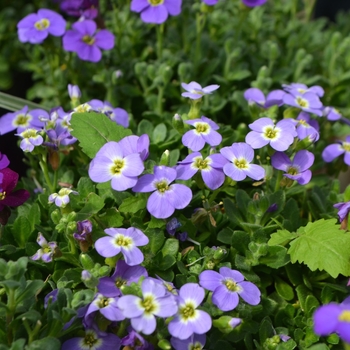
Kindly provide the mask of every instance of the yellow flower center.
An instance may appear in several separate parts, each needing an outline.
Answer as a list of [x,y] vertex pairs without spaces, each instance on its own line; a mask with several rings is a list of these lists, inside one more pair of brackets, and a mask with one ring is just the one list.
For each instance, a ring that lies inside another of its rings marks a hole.
[[119,175],[122,171],[123,168],[125,164],[124,160],[118,159],[113,161],[115,162],[114,163],[112,167],[111,166],[111,171],[113,175]]
[[275,139],[278,133],[274,128],[270,127],[266,128],[266,129],[264,133],[264,136],[269,139]]
[[75,108],[74,111],[78,113],[82,113],[87,112],[91,110],[91,106],[89,104],[85,103],[85,104],[80,105]]
[[209,161],[208,159],[204,160],[200,157],[196,157],[198,158],[195,158],[194,167],[200,170],[210,169],[210,166],[208,165]]
[[189,349],[192,350],[202,350],[203,348],[201,344],[197,342],[195,344],[191,345]]
[[246,160],[244,159],[236,159],[234,162],[234,164],[237,168],[242,169],[246,169],[248,168],[248,164]]
[[0,192],[0,200],[4,200],[6,196],[6,192],[4,191],[5,192]]
[[241,288],[231,279],[225,279],[223,283],[229,291],[234,292],[236,292],[240,290]]
[[98,347],[99,344],[96,344],[102,342],[98,339],[96,339],[94,334],[92,333],[87,333],[84,338],[82,344],[84,347],[84,349],[86,345],[87,347],[88,345],[89,349],[94,348],[94,349]]
[[58,193],[59,196],[63,196],[68,195],[73,191],[68,188],[62,188]]
[[127,281],[122,279],[120,277],[115,281],[115,285],[119,288],[120,288],[125,285],[126,285]]
[[132,246],[132,239],[130,237],[122,236],[124,235],[121,235],[117,236],[117,237],[115,241],[116,244],[122,247],[124,247],[126,248],[130,246],[131,244]]
[[25,130],[25,131],[21,133],[21,135],[23,138],[27,138],[36,137],[37,133],[37,130],[33,129],[29,129]]
[[163,193],[168,190],[169,190],[169,186],[167,181],[165,180],[164,180],[157,182],[155,185],[155,186],[159,192]]
[[297,97],[296,101],[299,105],[300,107],[305,108],[309,106],[309,104],[307,100],[300,97]]
[[195,127],[197,132],[200,133],[208,133],[210,128],[210,126],[206,123],[196,123]]
[[95,38],[92,37],[88,35],[84,35],[86,36],[83,36],[82,41],[87,44],[89,45],[93,45],[95,41]]
[[339,321],[348,322],[350,323],[350,312],[349,310],[345,310],[339,315],[338,319]]
[[148,0],[149,2],[152,6],[156,6],[160,5],[164,3],[164,0]]
[[184,307],[180,308],[179,312],[183,319],[187,320],[193,317],[194,317],[195,313],[195,308],[191,303],[187,303]]
[[350,152],[350,143],[346,142],[345,141],[342,145],[342,147],[346,152]]
[[288,174],[293,175],[297,175],[299,172],[297,168],[292,166],[290,166],[287,171]]
[[36,29],[41,31],[47,29],[49,27],[50,23],[50,21],[49,20],[44,18],[45,19],[42,19],[36,22],[34,25]]
[[154,302],[154,298],[151,296],[146,296],[143,301],[140,302],[140,305],[144,308],[145,312],[146,313],[150,314],[154,312],[155,311],[157,307],[155,303]]
[[16,126],[27,126],[28,122],[31,118],[28,116],[23,114],[19,114],[19,116],[18,114],[15,120],[14,123]]
[[103,308],[109,305],[109,299],[105,297],[104,297],[100,299],[98,303],[99,308]]
[[299,122],[299,124],[303,125],[307,125],[309,124],[305,121],[307,120],[300,119]]

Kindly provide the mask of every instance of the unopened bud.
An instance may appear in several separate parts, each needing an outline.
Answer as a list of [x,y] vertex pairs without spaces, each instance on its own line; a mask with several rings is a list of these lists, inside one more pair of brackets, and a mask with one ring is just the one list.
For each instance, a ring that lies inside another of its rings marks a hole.
[[159,165],[162,166],[168,166],[169,162],[169,150],[165,150],[162,155],[160,159]]
[[175,114],[172,120],[172,124],[175,130],[179,132],[182,135],[184,132],[184,123],[180,115],[179,114]]

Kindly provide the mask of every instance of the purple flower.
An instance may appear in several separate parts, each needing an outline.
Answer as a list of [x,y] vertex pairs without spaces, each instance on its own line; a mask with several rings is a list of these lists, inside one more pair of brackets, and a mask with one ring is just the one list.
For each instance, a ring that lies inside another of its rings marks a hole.
[[305,112],[301,112],[296,119],[297,120],[293,120],[296,126],[296,130],[298,138],[302,140],[308,137],[310,141],[315,142],[319,139],[319,132],[318,134],[319,127],[318,123],[316,120],[312,120],[309,114]]
[[199,350],[203,349],[206,342],[206,335],[204,334],[193,334],[188,338],[183,340],[173,337],[170,340],[171,344],[175,350],[185,350],[192,349]]
[[325,107],[323,111],[323,113],[329,121],[334,121],[338,120],[342,118],[342,116],[338,110],[336,108],[332,107]]
[[254,7],[263,5],[267,0],[242,0],[243,4],[249,7]]
[[141,335],[136,332],[130,327],[128,329],[128,335],[121,339],[121,345],[127,346],[125,348],[129,349],[140,350],[153,350],[154,346],[146,341]]
[[99,239],[95,242],[95,248],[100,255],[104,257],[113,257],[121,252],[123,254],[126,264],[132,266],[140,264],[144,259],[144,257],[138,246],[143,246],[148,244],[149,240],[147,236],[140,230],[133,227],[127,229],[123,228],[108,228],[103,231],[110,237],[103,237]]
[[251,305],[258,305],[260,302],[260,290],[251,282],[244,281],[244,276],[239,271],[230,269],[226,267],[221,267],[219,272],[208,270],[202,272],[199,276],[199,281],[200,285],[208,290],[213,292],[212,298],[213,304],[223,311],[230,311],[236,308],[239,302],[239,296],[246,302]]
[[181,83],[181,86],[188,92],[185,92],[181,94],[183,97],[187,97],[194,100],[199,99],[203,96],[206,95],[210,94],[221,86],[217,85],[210,85],[203,88],[202,87],[201,85],[196,82],[193,81],[188,84],[184,83]]
[[148,158],[149,152],[149,146],[150,142],[148,134],[144,134],[139,137],[135,135],[132,135],[124,137],[123,139],[119,141],[120,146],[122,147],[125,155],[130,155],[128,154],[136,153],[140,154],[141,159],[144,161]]
[[52,261],[55,254],[57,254],[58,248],[58,246],[56,242],[48,242],[40,232],[39,231],[37,239],[37,243],[42,247],[29,259],[35,260],[39,260],[40,258],[43,262],[48,263]]
[[78,86],[76,85],[68,84],[68,90],[69,96],[71,99],[72,100],[79,100],[81,96],[81,92]]
[[166,225],[166,229],[169,234],[173,236],[175,235],[177,229],[181,227],[182,225],[180,221],[175,217],[173,217]]
[[342,202],[334,204],[333,207],[337,208],[338,209],[338,213],[339,221],[342,222],[347,216],[350,211],[350,201],[346,202]]
[[73,193],[74,195],[78,195],[78,192],[72,190],[68,188],[62,188],[58,193],[54,193],[50,195],[48,199],[49,203],[53,203],[54,202],[56,206],[60,207],[65,208],[68,203],[70,202],[69,195],[69,194]]
[[38,135],[38,130],[29,128],[20,133],[15,135],[22,137],[22,140],[20,144],[20,148],[25,152],[31,152],[33,151],[35,146],[39,146],[43,143],[43,139],[41,135],[39,133]]
[[95,33],[97,27],[95,22],[91,20],[85,20],[77,22],[72,25],[73,30],[68,30],[65,34],[63,38],[63,46],[64,50],[69,51],[76,52],[79,58],[83,60],[94,62],[100,61],[102,56],[101,49],[106,50],[111,50],[114,46],[114,35],[109,31],[105,29],[99,31]]
[[65,12],[69,15],[78,17],[82,16],[87,19],[93,19],[97,17],[98,11],[98,0],[60,0],[60,6],[61,10]]
[[306,92],[302,94],[300,93],[290,94],[286,93],[283,97],[283,102],[288,105],[299,108],[306,112],[313,113],[319,116],[322,116],[323,114],[322,110],[323,108],[322,102],[320,101],[318,96],[315,93],[311,92]]
[[120,310],[117,305],[117,298],[111,297],[107,297],[101,294],[102,293],[97,293],[94,299],[90,304],[83,319],[87,319],[90,315],[98,311],[107,319],[111,321],[120,321],[125,319],[124,315]]
[[314,324],[314,331],[317,335],[321,336],[325,336],[329,335],[333,333],[337,333],[342,340],[347,343],[350,343],[350,297],[348,297],[340,304],[332,303],[319,307],[315,312],[313,316]]
[[120,297],[117,304],[122,311],[125,317],[130,318],[132,327],[137,331],[148,335],[154,332],[156,328],[156,316],[165,318],[173,316],[178,310],[174,295],[167,293],[167,290],[162,285],[155,282],[151,279],[147,278],[143,280],[141,287],[142,293],[142,298],[132,295],[128,295]]
[[213,5],[217,4],[218,0],[202,0],[206,5],[213,6]]
[[249,104],[255,103],[259,105],[260,107],[264,108],[268,108],[274,105],[282,106],[283,102],[283,97],[285,93],[283,90],[274,90],[269,93],[266,98],[261,90],[257,88],[251,88],[247,90],[246,90],[244,94],[244,98],[249,102]]
[[78,232],[73,233],[73,237],[78,241],[85,241],[85,242],[90,240],[92,229],[92,225],[91,221],[87,220],[82,220],[84,221],[78,221],[77,224],[77,230]]
[[46,309],[49,303],[53,303],[57,300],[59,289],[55,289],[53,290],[45,296],[44,301],[44,308]]
[[103,277],[99,279],[98,290],[102,294],[107,297],[114,297],[122,295],[120,288],[133,282],[138,282],[140,277],[143,276],[147,277],[148,275],[147,270],[143,267],[139,265],[130,266],[123,260],[118,260],[114,273],[111,277]]
[[175,180],[177,175],[176,170],[165,166],[154,166],[154,174],[147,174],[141,177],[133,188],[133,192],[153,192],[147,202],[147,209],[154,217],[162,219],[168,218],[174,213],[175,209],[183,209],[189,204],[192,198],[192,193],[189,187],[182,184],[170,184]]
[[113,108],[111,104],[109,102],[105,101],[104,102],[96,99],[91,100],[87,103],[92,107],[93,110],[103,113],[108,116],[111,120],[116,122],[116,123],[125,127],[126,129],[129,125],[129,118],[128,114],[124,109],[120,108]]
[[139,13],[141,12],[141,18],[143,22],[148,23],[160,24],[166,21],[168,17],[168,15],[175,16],[179,15],[181,11],[182,0],[131,0],[130,10]]
[[295,155],[293,161],[283,152],[277,152],[271,156],[271,163],[273,167],[279,170],[286,172],[284,176],[290,179],[297,181],[299,184],[304,185],[308,183],[311,179],[312,173],[309,169],[313,164],[315,157],[312,153],[306,150],[299,150]]
[[123,144],[111,141],[103,145],[91,162],[89,168],[89,175],[92,180],[98,183],[106,182],[111,180],[111,187],[117,191],[124,191],[136,185],[139,176],[144,170],[144,166],[139,153],[129,153],[129,149],[122,147]]
[[341,155],[344,154],[344,162],[348,165],[350,165],[350,135],[346,137],[346,141],[340,141],[337,143],[329,145],[324,149],[322,153],[322,157],[325,162],[330,162]]
[[283,151],[287,150],[289,146],[294,142],[294,138],[297,134],[292,120],[284,119],[280,121],[275,125],[273,121],[269,118],[264,117],[259,119],[255,121],[251,124],[248,125],[252,131],[247,134],[245,140],[252,148],[257,149],[261,148],[269,144],[273,148],[278,151]]
[[226,163],[223,168],[224,173],[235,181],[240,181],[244,180],[248,176],[255,180],[259,180],[265,177],[265,170],[260,165],[250,164],[254,157],[254,151],[251,146],[245,143],[241,142],[239,143],[234,143],[229,147],[225,147],[220,150],[220,153],[231,163]]
[[50,34],[54,36],[61,36],[65,33],[66,22],[62,16],[51,10],[47,9],[40,9],[37,14],[34,13],[30,14],[24,18],[17,24],[19,40],[23,43],[29,42],[32,44],[39,44],[43,42],[47,37]]
[[121,345],[121,341],[116,335],[112,334],[108,334],[104,333],[103,335],[99,335],[96,331],[91,329],[86,329],[84,337],[78,337],[70,339],[64,342],[61,349],[64,350],[82,350],[86,349],[101,350],[115,350],[119,349]]
[[[4,153],[3,155],[0,151],[0,170],[2,170],[8,167],[10,163],[9,159],[8,158]],[[1,183],[2,179],[2,177],[0,180]]]
[[203,156],[198,152],[194,152],[189,155],[182,161],[178,162],[178,166],[176,167],[177,175],[177,179],[187,180],[193,177],[198,171],[200,172],[204,182],[210,190],[214,190],[220,187],[223,183],[225,179],[225,176],[222,170],[227,161],[221,154],[212,154],[203,160]]
[[16,112],[10,113],[5,114],[0,120],[0,134],[2,135],[17,129],[17,133],[21,132],[28,128],[41,129],[44,125],[40,118],[50,118],[47,112],[43,110],[39,109],[35,109],[29,112],[27,105],[20,110]]
[[222,140],[222,136],[216,131],[220,127],[214,122],[203,115],[200,119],[188,120],[184,122],[195,127],[195,128],[185,133],[182,137],[182,143],[194,152],[199,151],[205,146],[205,143],[207,143],[211,146],[216,146],[220,144]]
[[169,323],[168,328],[170,334],[174,337],[184,340],[188,338],[195,333],[200,334],[204,334],[209,331],[212,325],[211,317],[205,311],[199,310],[197,308],[203,300],[205,295],[204,289],[195,283],[187,283],[180,288],[179,295],[177,300],[178,304],[178,312],[173,320]]
[[238,318],[232,317],[230,321],[228,323],[231,328],[232,326],[232,330],[233,329],[237,327],[242,323],[242,319],[240,318]]
[[282,85],[285,90],[291,94],[296,96],[302,94],[307,93],[305,92],[310,92],[315,94],[319,97],[323,97],[324,93],[324,89],[320,86],[313,86],[309,88],[305,84],[297,83],[292,83],[288,85],[286,84],[284,84]]

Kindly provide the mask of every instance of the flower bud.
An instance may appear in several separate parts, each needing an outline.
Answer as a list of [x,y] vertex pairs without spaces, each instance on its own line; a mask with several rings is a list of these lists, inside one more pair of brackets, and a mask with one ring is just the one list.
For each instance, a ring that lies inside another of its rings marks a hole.
[[182,136],[184,132],[184,123],[180,115],[179,114],[175,114],[172,120],[172,124],[175,130],[179,132]]
[[60,221],[61,217],[62,217],[59,209],[55,209],[51,214],[51,218],[54,223],[55,224],[57,225]]
[[162,166],[168,166],[169,164],[169,150],[165,150],[162,155],[160,159],[159,165]]
[[89,255],[85,253],[81,253],[79,257],[79,260],[83,268],[86,269],[90,270],[91,269],[94,267],[94,263],[92,259]]
[[160,349],[165,350],[170,350],[172,348],[171,345],[167,339],[163,339],[159,341],[158,344],[157,344]]

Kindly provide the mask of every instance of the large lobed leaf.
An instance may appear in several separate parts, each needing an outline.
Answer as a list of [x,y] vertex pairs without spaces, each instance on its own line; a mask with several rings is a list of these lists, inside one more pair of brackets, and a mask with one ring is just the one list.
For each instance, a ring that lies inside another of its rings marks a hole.
[[126,129],[112,121],[105,115],[101,113],[89,112],[82,113],[75,113],[73,114],[70,122],[73,129],[70,133],[78,139],[85,154],[92,158],[94,158],[96,154],[103,145],[111,141],[119,141],[123,138],[132,134],[130,129]]
[[327,271],[334,279],[340,274],[346,276],[350,276],[350,234],[340,230],[340,225],[336,225],[336,219],[332,219],[326,220],[322,219],[317,221],[310,223],[305,227],[300,228],[297,233],[299,237],[290,242],[290,247],[288,252],[291,256],[292,263],[298,261],[305,264],[313,271],[317,269]]

